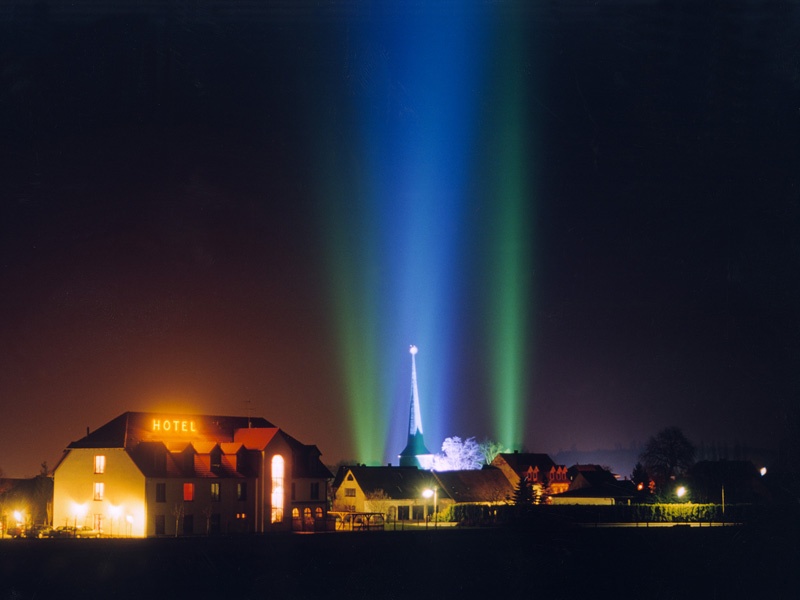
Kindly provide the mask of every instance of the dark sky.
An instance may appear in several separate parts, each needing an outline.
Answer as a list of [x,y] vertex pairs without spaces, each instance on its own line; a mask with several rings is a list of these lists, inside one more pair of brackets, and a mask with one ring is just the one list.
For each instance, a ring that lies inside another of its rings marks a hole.
[[[181,410],[242,415],[249,407],[303,441],[318,444],[327,463],[356,457],[345,432],[345,390],[337,366],[320,232],[325,226],[313,156],[315,126],[322,117],[347,130],[349,22],[370,23],[376,4],[323,3],[200,2],[198,11],[155,2],[147,14],[88,1],[60,14],[53,3],[16,2],[0,13],[0,468],[9,476],[34,475],[45,460],[52,466],[68,443],[126,410]],[[532,452],[636,446],[665,425],[679,425],[696,443],[718,441],[774,450],[796,416],[800,358],[800,14],[796,3],[601,2],[496,4],[525,23],[531,78],[530,116],[538,125],[535,267],[536,295],[530,302],[532,365],[526,444]],[[455,435],[484,437],[480,410],[460,414]],[[480,343],[462,373],[464,395],[479,382]],[[411,3],[423,15],[429,3]]]

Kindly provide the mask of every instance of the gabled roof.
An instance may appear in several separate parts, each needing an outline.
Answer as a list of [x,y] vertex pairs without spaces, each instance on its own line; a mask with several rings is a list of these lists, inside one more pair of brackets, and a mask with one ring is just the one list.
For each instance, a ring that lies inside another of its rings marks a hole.
[[445,494],[456,502],[501,502],[513,497],[514,490],[507,477],[497,468],[490,467],[479,470],[464,470],[435,472],[434,474]]
[[603,485],[614,485],[618,482],[614,475],[606,470],[603,469],[599,470],[586,470],[576,473],[573,477],[570,484],[570,489],[578,489],[584,487],[595,487]]
[[529,468],[538,467],[540,472],[549,472],[551,468],[555,467],[556,465],[549,455],[542,453],[524,453],[515,452],[511,453],[502,453],[498,454],[493,463],[499,459],[504,461],[518,474],[526,472]]
[[340,468],[334,481],[334,487],[339,487],[347,484],[347,477],[351,472],[359,487],[367,495],[382,490],[392,499],[399,500],[420,498],[423,490],[436,486],[437,480],[431,472],[412,467],[381,466],[377,467],[359,466],[345,466]]
[[233,441],[244,446],[246,449],[251,450],[263,451],[278,433],[278,428],[272,427],[270,428],[251,428],[239,429],[234,434]]

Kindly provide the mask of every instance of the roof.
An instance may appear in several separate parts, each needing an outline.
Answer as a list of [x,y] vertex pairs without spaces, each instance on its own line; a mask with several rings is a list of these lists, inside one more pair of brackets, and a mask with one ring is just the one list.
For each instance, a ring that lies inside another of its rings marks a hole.
[[524,453],[515,452],[511,453],[502,453],[498,454],[493,463],[499,458],[503,460],[518,474],[526,472],[529,468],[538,467],[540,472],[549,472],[551,468],[556,467],[555,463],[547,454],[541,453]]
[[166,438],[172,443],[179,443],[185,441],[234,442],[234,431],[250,427],[263,428],[274,428],[266,419],[235,416],[154,413],[134,412],[130,411],[122,414],[80,439],[69,444],[67,448],[132,448],[140,442],[162,440]]
[[235,432],[233,441],[243,446],[249,450],[254,450],[263,451],[276,435],[279,429],[274,428],[250,428],[240,429]]
[[392,499],[398,500],[407,499],[418,499],[424,489],[434,487],[437,483],[435,476],[429,471],[421,470],[415,467],[375,466],[370,467],[359,465],[340,467],[332,487],[337,488],[346,482],[347,473],[351,473],[362,491],[367,495],[382,490]]
[[514,491],[513,487],[506,476],[497,468],[490,467],[479,470],[463,470],[435,472],[434,475],[439,482],[443,491],[456,502],[497,502],[504,501],[513,497]]
[[[151,477],[189,476],[196,477],[244,477],[248,461],[240,462],[236,457],[243,449],[253,452],[263,452],[277,437],[289,446],[292,456],[292,478],[329,478],[333,476],[320,460],[321,454],[317,446],[303,444],[262,418],[211,415],[173,414],[126,412],[80,439],[69,444],[67,450],[81,448],[126,450],[143,473]],[[212,461],[212,455],[220,457]]]
[[603,485],[611,485],[619,483],[612,473],[606,470],[598,470],[596,471],[581,471],[574,475],[570,484],[570,489],[576,489],[584,487],[595,487]]

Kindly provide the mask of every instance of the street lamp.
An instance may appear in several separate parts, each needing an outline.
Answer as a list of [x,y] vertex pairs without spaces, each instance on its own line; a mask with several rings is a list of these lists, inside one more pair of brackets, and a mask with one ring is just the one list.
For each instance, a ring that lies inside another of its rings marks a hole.
[[[434,516],[437,512],[438,488],[434,487],[433,489],[428,488],[424,490],[422,494],[424,498],[429,498],[433,497],[433,510]],[[438,520],[434,520],[434,527],[437,528],[438,526]]]

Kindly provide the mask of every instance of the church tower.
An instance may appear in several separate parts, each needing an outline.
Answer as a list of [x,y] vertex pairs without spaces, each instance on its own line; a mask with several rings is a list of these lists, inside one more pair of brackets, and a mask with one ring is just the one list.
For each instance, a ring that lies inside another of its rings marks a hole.
[[415,358],[418,351],[417,347],[412,345],[409,350],[412,357],[412,375],[411,398],[409,420],[408,439],[406,447],[399,455],[399,466],[414,466],[424,469],[431,469],[433,461],[433,456],[424,445],[416,371]]

